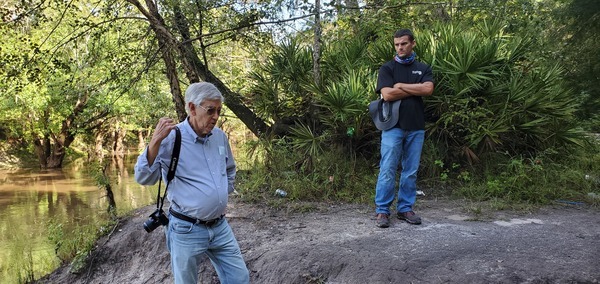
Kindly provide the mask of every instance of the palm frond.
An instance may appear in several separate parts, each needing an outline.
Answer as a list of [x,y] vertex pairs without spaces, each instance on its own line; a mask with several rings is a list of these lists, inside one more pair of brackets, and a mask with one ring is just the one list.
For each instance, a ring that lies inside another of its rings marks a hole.
[[291,128],[291,144],[294,149],[301,152],[310,157],[315,157],[324,151],[323,150],[322,146],[325,139],[325,135],[319,135],[312,130],[309,126],[301,123]]
[[325,120],[330,120],[333,122],[347,123],[359,116],[365,114],[368,102],[374,89],[371,82],[375,82],[375,73],[368,74],[367,71],[362,71],[351,71],[345,80],[334,83],[327,87],[324,93],[316,97],[318,105],[328,110],[330,112],[326,115]]

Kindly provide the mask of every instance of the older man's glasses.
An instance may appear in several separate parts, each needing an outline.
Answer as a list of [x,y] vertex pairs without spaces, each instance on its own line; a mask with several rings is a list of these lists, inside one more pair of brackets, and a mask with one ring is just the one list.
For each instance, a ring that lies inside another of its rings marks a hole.
[[204,107],[201,105],[199,105],[197,106],[203,109],[204,109],[209,116],[213,116],[216,112],[220,117],[222,109],[220,108],[209,107],[209,108]]

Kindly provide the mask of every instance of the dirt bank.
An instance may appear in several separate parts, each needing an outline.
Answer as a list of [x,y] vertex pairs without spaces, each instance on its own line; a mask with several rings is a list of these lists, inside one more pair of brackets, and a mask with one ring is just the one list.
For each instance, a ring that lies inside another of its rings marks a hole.
[[[232,200],[228,210],[228,219],[236,234],[249,269],[252,283],[526,283],[600,283],[600,218],[598,210],[584,206],[554,205],[530,213],[496,212],[483,216],[465,213],[460,202],[441,199],[426,198],[418,201],[418,211],[423,217],[423,226],[412,226],[393,218],[391,228],[383,229],[375,227],[372,207],[367,205],[327,204],[304,204],[294,210],[276,210]],[[169,257],[165,247],[162,228],[148,234],[140,227],[154,207],[150,206],[136,211],[131,218],[123,220],[111,235],[99,241],[88,269],[77,275],[68,273],[68,267],[62,267],[37,283],[171,283]],[[207,260],[201,268],[201,283],[218,283],[217,277]]]

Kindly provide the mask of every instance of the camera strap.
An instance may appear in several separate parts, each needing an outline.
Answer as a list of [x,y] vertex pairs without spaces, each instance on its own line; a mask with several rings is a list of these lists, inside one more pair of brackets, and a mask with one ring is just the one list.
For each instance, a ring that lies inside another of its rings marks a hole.
[[166,197],[168,188],[170,181],[174,178],[178,162],[180,152],[181,144],[181,135],[179,127],[175,127],[175,133],[176,133],[174,145],[168,172],[167,175],[167,182],[164,195],[161,199],[160,190],[162,178],[159,179],[159,184],[157,198],[157,209],[163,210],[162,209],[164,202],[164,198]]

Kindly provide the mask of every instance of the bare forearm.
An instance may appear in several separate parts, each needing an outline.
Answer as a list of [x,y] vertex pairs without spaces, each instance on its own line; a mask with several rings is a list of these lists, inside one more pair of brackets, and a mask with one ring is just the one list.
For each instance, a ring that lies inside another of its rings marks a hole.
[[399,88],[395,88],[385,87],[381,89],[381,94],[382,98],[386,101],[394,101],[403,99],[408,97],[412,95],[403,90]]
[[394,89],[399,89],[406,93],[410,95],[417,96],[428,96],[432,94],[434,89],[434,84],[431,82],[425,82],[423,83],[410,84],[404,83],[398,83],[394,84]]

